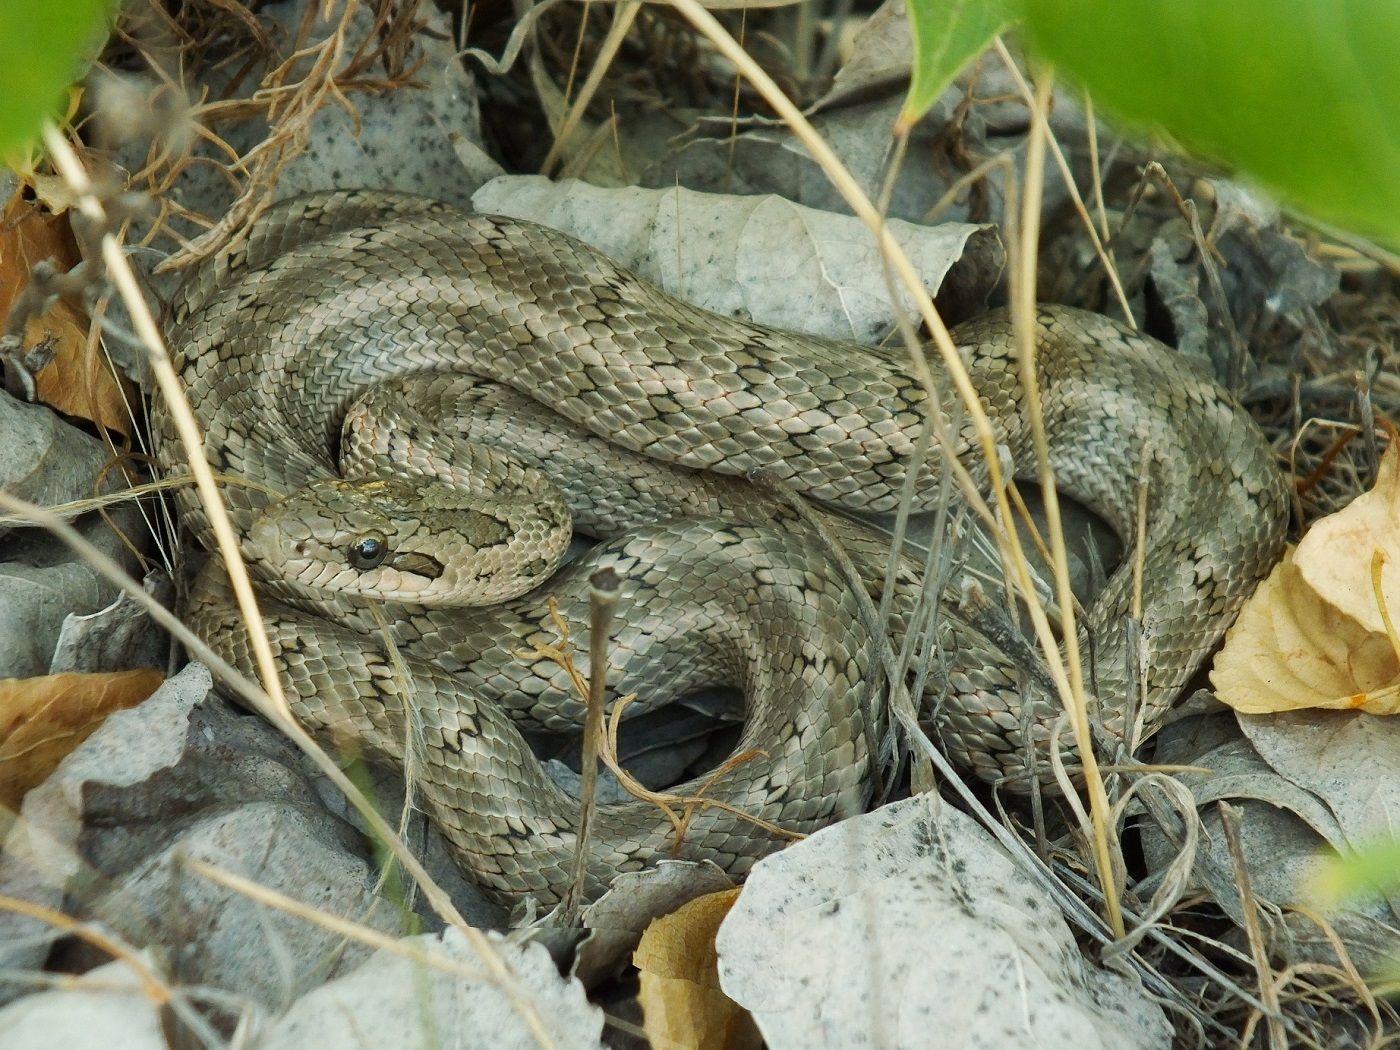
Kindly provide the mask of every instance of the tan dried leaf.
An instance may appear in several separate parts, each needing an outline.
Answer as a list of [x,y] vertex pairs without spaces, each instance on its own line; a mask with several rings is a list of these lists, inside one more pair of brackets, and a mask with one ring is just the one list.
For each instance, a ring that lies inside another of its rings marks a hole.
[[[131,433],[128,405],[136,403],[136,393],[126,378],[116,379],[90,334],[89,317],[65,299],[58,300],[43,315],[27,320],[23,348],[27,350],[48,339],[55,356],[35,377],[40,400],[69,415],[85,418],[127,436]],[[17,298],[29,283],[35,264],[49,259],[60,273],[69,270],[81,260],[66,218],[43,209],[15,194],[0,217],[0,318],[7,317]]]
[[1342,510],[1316,522],[1299,544],[1294,560],[1302,579],[1322,598],[1370,632],[1386,631],[1372,578],[1372,558],[1377,550],[1382,554],[1381,589],[1392,618],[1400,616],[1400,442],[1392,441],[1381,459],[1376,484]]
[[758,1049],[763,1043],[751,1016],[721,992],[715,938],[721,923],[740,893],[739,887],[699,897],[652,923],[644,932],[633,959],[640,972],[639,999],[643,1009],[645,1031],[654,1047],[675,1050],[682,1048],[726,1048],[730,1050]]
[[1291,549],[1243,608],[1214,663],[1210,678],[1220,700],[1242,712],[1256,714],[1306,708],[1360,710],[1380,716],[1400,712],[1400,652],[1386,625],[1375,579],[1378,573],[1385,612],[1393,618],[1400,613],[1400,444],[1393,441],[1382,461],[1377,485],[1342,511],[1316,523],[1296,549]]
[[143,669],[111,673],[68,673],[25,679],[0,679],[0,805],[17,808],[26,792],[46,779],[61,760],[91,734],[111,712],[140,704],[164,681],[164,675],[154,670]]

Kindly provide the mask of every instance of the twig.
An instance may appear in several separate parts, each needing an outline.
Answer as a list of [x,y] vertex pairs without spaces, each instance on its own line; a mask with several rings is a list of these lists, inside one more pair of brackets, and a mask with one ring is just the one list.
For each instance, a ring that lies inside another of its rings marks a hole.
[[[693,795],[686,796],[649,790],[623,768],[618,757],[618,736],[622,718],[628,705],[636,699],[636,694],[629,694],[615,700],[605,733],[599,736],[597,756],[618,780],[623,789],[635,798],[658,808],[671,824],[675,837],[672,849],[673,855],[678,854],[693,816],[700,808],[713,808],[730,813],[777,836],[797,840],[805,837],[747,812],[735,805],[706,797],[705,793],[719,777],[740,765],[767,753],[755,750],[732,756],[705,779]],[[557,602],[552,596],[548,600],[549,614],[560,637],[560,645],[552,646],[537,642],[533,650],[523,650],[516,653],[522,660],[547,659],[562,668],[576,692],[587,703],[593,688],[574,663],[570,629],[558,610]]]
[[612,616],[620,585],[617,573],[610,566],[596,571],[590,577],[590,624],[589,683],[582,744],[580,801],[581,811],[576,840],[572,881],[560,904],[564,925],[572,927],[577,917],[577,911],[582,901],[588,862],[588,842],[596,809],[597,770],[599,749],[603,734],[609,639]]
[[1217,805],[1223,831],[1232,862],[1243,918],[1243,923],[1258,978],[1259,992],[1269,1026],[1270,1044],[1277,1050],[1286,1050],[1288,1042],[1284,1029],[1277,991],[1260,928],[1248,867],[1239,838],[1240,811],[1221,799]]

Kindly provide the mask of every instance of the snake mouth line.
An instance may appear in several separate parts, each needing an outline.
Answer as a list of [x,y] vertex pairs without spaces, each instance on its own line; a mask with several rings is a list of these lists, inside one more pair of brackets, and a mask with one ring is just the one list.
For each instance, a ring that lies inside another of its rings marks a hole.
[[443,562],[423,552],[411,551],[390,554],[385,563],[401,572],[408,573],[431,580],[439,579],[444,575],[446,568]]

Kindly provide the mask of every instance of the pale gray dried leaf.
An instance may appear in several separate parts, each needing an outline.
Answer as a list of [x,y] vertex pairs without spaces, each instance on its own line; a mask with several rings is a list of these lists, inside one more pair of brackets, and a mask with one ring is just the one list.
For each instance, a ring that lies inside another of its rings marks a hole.
[[1206,361],[1219,379],[1233,381],[1242,364],[1246,372],[1257,367],[1251,358],[1241,359],[1240,346],[1262,341],[1276,346],[1291,333],[1312,328],[1311,311],[1332,296],[1339,284],[1337,268],[1315,259],[1280,220],[1277,208],[1248,190],[1220,179],[1208,182],[1216,202],[1206,239],[1221,262],[1215,266],[1219,284],[1206,278],[1199,241],[1187,220],[1179,217],[1152,226],[1150,244],[1133,244],[1131,234],[1118,239],[1117,258],[1124,273],[1134,269],[1133,257],[1144,250],[1150,257],[1151,292],[1170,317],[1173,344],[1184,352]]
[[68,424],[46,406],[22,402],[0,390],[0,490],[40,506],[53,506],[93,496],[95,481],[109,454],[100,441]]
[[[0,563],[0,637],[7,641],[0,649],[0,677],[30,677],[48,672],[66,616],[96,613],[115,599],[117,588],[78,558],[64,542],[40,528],[22,528],[3,535],[3,559]],[[54,468],[55,482],[13,477],[5,484],[6,491],[17,492],[30,501],[49,504],[93,496],[98,467],[107,454],[96,440],[59,421],[50,409],[20,404],[26,423],[42,428],[52,425],[54,442],[47,453],[20,444],[20,454],[34,454],[42,459],[41,472]],[[96,548],[131,572],[135,569],[135,558],[114,527],[138,545],[147,534],[144,521],[136,509],[128,504],[108,508],[109,523],[92,512],[75,519],[74,526]],[[0,392],[0,418],[16,403]],[[63,465],[70,454],[79,467],[79,474],[67,474]],[[0,443],[0,458],[9,449]]]
[[[955,182],[992,157],[1005,157],[1019,169],[1027,140],[1028,112],[1013,78],[995,55],[978,60],[948,88],[910,134],[906,154],[891,192],[888,215],[923,223]],[[707,118],[681,137],[643,173],[642,185],[749,194],[771,193],[817,209],[846,212],[848,205],[799,139],[778,120],[757,117],[735,123],[728,118]],[[908,23],[893,9],[875,32],[880,43],[871,45],[870,66],[852,73],[851,89],[839,88],[809,111],[809,120],[871,201],[881,200],[895,156],[893,128],[906,100],[902,78],[892,75],[898,34]],[[1056,91],[1049,121],[1080,185],[1089,185],[1091,174],[1086,148],[1087,121],[1074,91]],[[936,220],[1001,222],[1004,198],[1004,168],[992,168],[971,192],[965,188]],[[1068,193],[1057,165],[1046,166],[1043,211],[1050,216],[1067,203]],[[1119,151],[1119,162],[1133,163],[1126,151]],[[1100,142],[1112,141],[1105,129]]]
[[1280,776],[1258,754],[1248,740],[1237,734],[1206,752],[1189,754],[1158,750],[1158,761],[1202,766],[1208,773],[1181,772],[1176,777],[1190,788],[1199,805],[1206,806],[1220,800],[1233,801],[1245,799],[1258,800],[1289,811],[1311,828],[1314,835],[1333,845],[1342,845],[1345,839],[1342,827],[1323,801],[1313,793]]
[[[419,859],[431,878],[449,897],[454,907],[467,923],[479,928],[506,929],[507,919],[505,910],[487,898],[475,882],[465,876],[452,855],[451,848],[434,821],[415,806],[406,827],[402,823],[405,793],[405,783],[402,769],[383,765],[362,766],[358,772],[357,783],[387,822],[401,832],[401,836],[413,855]],[[371,833],[363,817],[328,778],[319,773],[312,778],[318,795],[327,809],[368,837]],[[419,896],[415,901],[424,932],[437,932],[442,926],[441,917],[432,912]]]
[[1303,710],[1264,716],[1239,716],[1242,731],[1263,760],[1282,777],[1314,794],[1333,814],[1349,847],[1357,848],[1381,839],[1392,840],[1400,836],[1400,720],[1352,712]]
[[[50,674],[72,671],[105,672],[141,667],[164,669],[168,662],[169,639],[155,624],[142,604],[123,592],[110,604],[97,612],[85,615],[71,614],[64,618],[48,670]],[[142,582],[146,592],[165,605],[173,604],[173,591],[169,578],[160,572],[153,572]]]
[[[1323,852],[1366,844],[1385,826],[1394,807],[1393,758],[1378,755],[1392,745],[1390,720],[1335,712],[1298,711],[1282,715],[1244,716],[1224,715],[1198,721],[1207,729],[1194,738],[1189,727],[1174,727],[1158,750],[1156,760],[1202,766],[1210,772],[1176,774],[1194,795],[1204,829],[1191,878],[1239,925],[1244,918],[1242,897],[1216,803],[1224,799],[1238,810],[1240,849],[1255,898],[1280,906],[1311,905],[1310,886]],[[1354,903],[1327,916],[1356,963],[1365,969],[1382,963],[1400,932],[1400,899]],[[1294,962],[1333,963],[1336,952],[1309,917],[1289,915],[1276,925],[1265,911],[1259,915],[1272,949]],[[1149,871],[1165,865],[1173,849],[1154,822],[1144,825],[1142,840]]]
[[[78,853],[84,819],[83,790],[92,782],[118,787],[139,783],[156,770],[172,767],[179,759],[189,712],[210,691],[208,670],[194,667],[166,682],[142,705],[112,715],[90,738],[73,751],[44,783],[27,794],[17,820],[9,830],[0,849],[0,893],[48,907],[61,907],[70,881],[82,874],[85,866]],[[0,909],[0,968],[39,968],[55,935],[51,927]],[[0,985],[0,999],[11,997],[17,989]],[[140,758],[123,754],[140,748]]]
[[810,109],[815,111],[846,102],[865,100],[880,93],[902,93],[909,83],[912,58],[912,41],[909,24],[907,4],[902,0],[886,0],[870,17],[855,36],[848,57],[835,76],[829,89]]
[[[0,563],[0,636],[7,640],[0,648],[0,677],[24,678],[46,673],[65,618],[71,613],[96,611],[111,601],[114,588],[87,566],[78,561],[60,561],[56,564],[36,565],[7,561]],[[60,558],[67,556],[67,549],[58,541],[46,536],[43,542],[51,551],[51,557]]]
[[[1210,893],[1237,923],[1244,919],[1232,862],[1215,803],[1224,799],[1243,813],[1240,830],[1241,850],[1249,870],[1255,896],[1282,905],[1296,900],[1319,849],[1326,843],[1340,840],[1340,827],[1316,797],[1276,775],[1245,740],[1235,738],[1199,756],[1158,755],[1160,761],[1187,761],[1210,771],[1205,774],[1183,772],[1175,777],[1192,792],[1205,827],[1193,868],[1194,884]],[[1143,830],[1144,850],[1150,871],[1165,864],[1172,850],[1155,824],[1148,823]]]
[[[685,190],[601,189],[577,182],[554,183],[536,176],[507,176],[487,184],[474,196],[474,208],[538,222],[578,237],[674,295],[717,312],[830,337],[872,342],[884,335],[893,321],[879,250],[865,225],[852,217],[813,210],[776,197],[703,194]],[[891,229],[934,294],[974,241],[995,236],[983,227],[961,224],[927,228],[892,221]]]
[[1170,1046],[1171,1028],[1161,1010],[1126,979],[1090,965],[1079,953],[1069,928],[1041,890],[970,818],[932,796],[917,796],[831,827],[758,863],[718,936],[723,991],[753,1013],[770,1047],[927,1047],[934,1032],[940,1046],[1033,1046],[1047,1050]]
[[[277,1010],[342,966],[356,963],[367,950],[306,920],[277,911],[189,871],[184,861],[196,858],[327,912],[397,934],[405,916],[372,893],[375,876],[358,835],[324,810],[303,772],[300,753],[261,719],[236,713],[211,694],[209,672],[196,663],[171,680],[141,705],[112,715],[38,788],[30,792],[0,858],[0,892],[54,907],[62,903],[80,918],[99,920],[137,946],[151,946],[166,959],[174,979],[184,984],[211,985]],[[0,959],[11,968],[37,968],[53,932],[13,914],[0,912]],[[78,945],[73,960],[100,962],[100,954]]]
[[[692,190],[747,195],[770,194],[820,210],[849,213],[849,206],[799,140],[782,124],[754,118],[734,126],[729,120],[701,119],[689,132],[679,137],[641,174],[641,185],[661,189],[678,185]],[[815,128],[844,164],[869,199],[879,201],[892,155],[892,126],[903,104],[901,94],[871,102],[837,107],[810,118]],[[900,169],[890,199],[888,215],[911,222],[920,222],[941,198],[962,171],[947,172],[930,163],[906,164]],[[911,156],[935,156],[942,127],[928,117],[912,130],[909,151]],[[971,214],[963,204],[955,204],[938,221],[967,221]],[[935,109],[935,114],[946,120],[952,112]],[[985,216],[993,222],[999,213],[995,207]]]
[[1208,236],[1213,243],[1226,233],[1240,226],[1254,232],[1278,224],[1281,214],[1278,204],[1258,190],[1224,178],[1212,178],[1205,180],[1215,196],[1215,208]]
[[[134,971],[124,962],[114,961],[73,980],[70,984],[31,994],[0,1009],[0,1032],[5,1050],[51,1050],[57,1046],[70,1050],[168,1050],[169,1046],[161,1030],[159,1005],[148,996]],[[140,960],[149,967],[155,968],[151,953],[141,953]]]
[[662,861],[655,868],[619,874],[604,895],[583,910],[581,918],[587,934],[579,944],[571,972],[588,987],[612,975],[629,960],[643,933],[654,920],[673,911],[697,897],[731,888],[735,882],[721,869],[711,862]]
[[1170,316],[1174,347],[1208,366],[1221,355],[1211,347],[1227,346],[1222,333],[1211,331],[1210,311],[1202,297],[1202,275],[1198,256],[1184,220],[1176,220],[1163,225],[1149,247],[1150,275],[1155,296]]
[[540,945],[519,946],[490,933],[491,946],[512,973],[519,997],[515,1002],[486,976],[487,966],[460,932],[450,927],[440,935],[406,938],[404,945],[444,961],[445,969],[381,949],[356,970],[303,996],[267,1033],[260,1050],[342,1050],[347,1047],[434,1046],[444,1050],[537,1048],[540,1044],[522,1015],[522,1008],[532,1009],[554,1045],[562,1050],[600,1046],[603,1013],[588,1003],[581,983],[560,976],[548,952]]

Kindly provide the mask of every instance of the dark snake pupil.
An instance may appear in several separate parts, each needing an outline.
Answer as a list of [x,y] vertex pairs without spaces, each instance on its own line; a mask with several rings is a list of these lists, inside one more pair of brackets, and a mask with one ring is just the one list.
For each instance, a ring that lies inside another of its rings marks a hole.
[[366,569],[375,567],[382,561],[384,554],[384,545],[380,540],[374,537],[364,537],[356,541],[352,548],[352,562],[357,568]]

